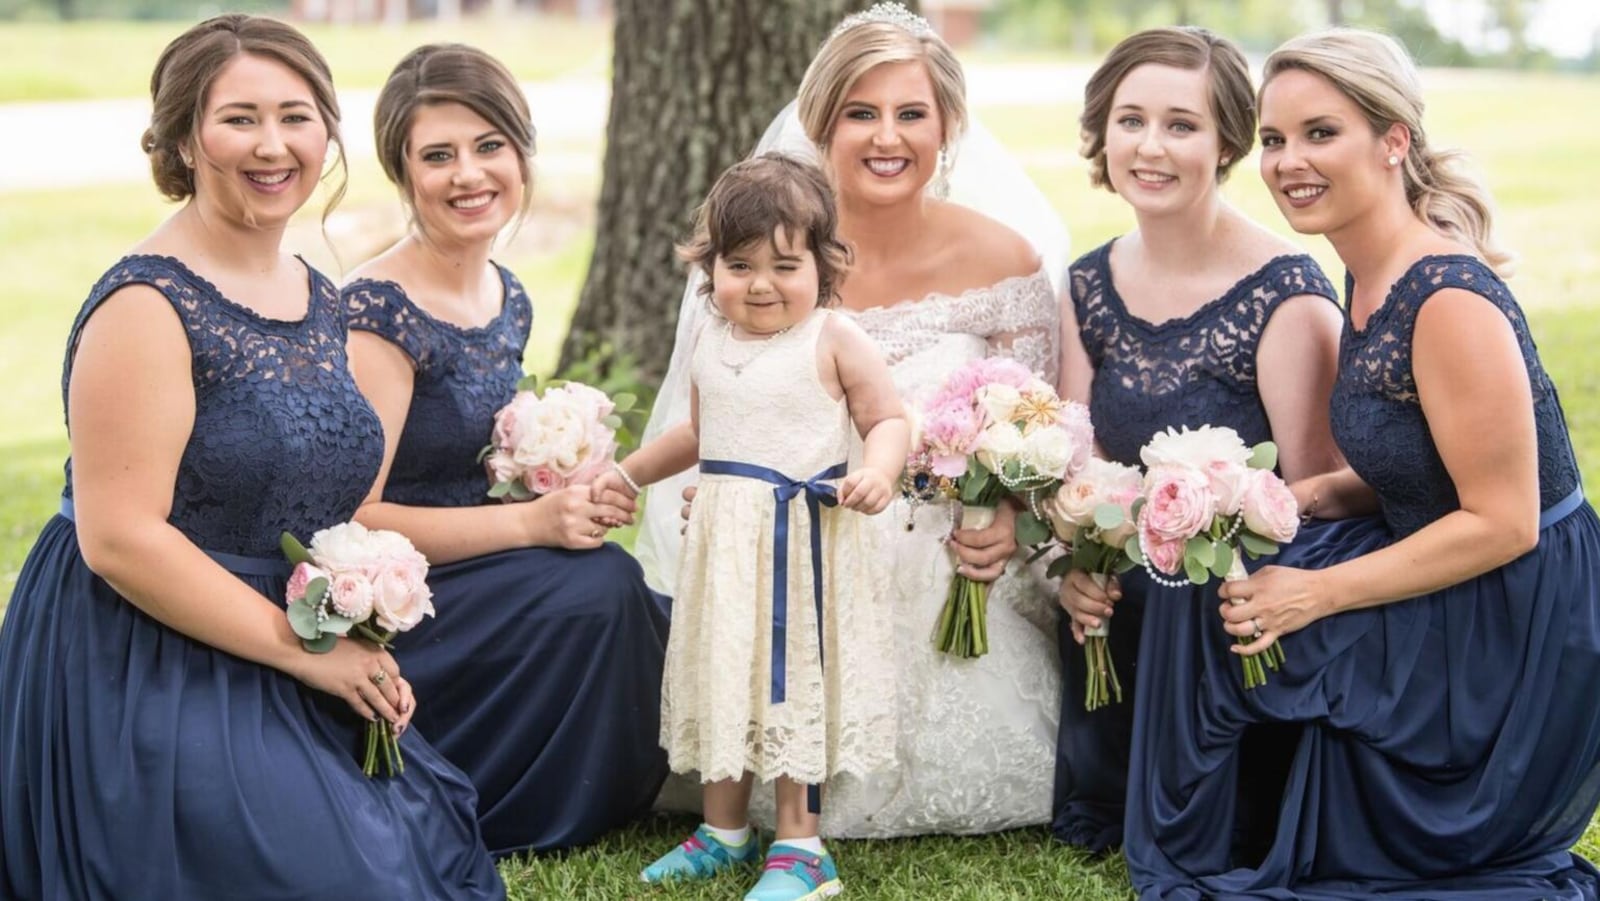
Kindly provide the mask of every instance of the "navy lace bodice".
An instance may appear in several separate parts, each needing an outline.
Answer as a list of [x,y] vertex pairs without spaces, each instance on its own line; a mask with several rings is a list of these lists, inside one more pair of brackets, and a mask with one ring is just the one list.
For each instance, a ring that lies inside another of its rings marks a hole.
[[[1331,403],[1334,437],[1353,469],[1378,493],[1384,517],[1394,533],[1404,536],[1459,508],[1458,494],[1433,441],[1419,401],[1412,365],[1412,340],[1417,314],[1425,302],[1443,288],[1459,288],[1486,298],[1505,314],[1517,338],[1531,386],[1534,406],[1542,509],[1552,507],[1579,485],[1579,472],[1556,390],[1541,364],[1524,315],[1504,282],[1477,258],[1461,255],[1425,256],[1392,286],[1385,300],[1359,332],[1347,316],[1341,341],[1339,374]],[[1347,275],[1347,293],[1355,284]]]
[[[64,402],[80,331],[101,302],[121,287],[135,283],[153,286],[171,302],[188,334],[195,401],[194,425],[178,469],[169,521],[198,546],[218,552],[277,557],[281,532],[290,531],[306,542],[316,530],[350,518],[370,489],[382,460],[382,432],[376,415],[355,386],[346,355],[347,332],[338,310],[337,292],[329,280],[308,266],[309,296],[306,316],[298,321],[271,320],[228,300],[210,283],[173,258],[137,254],[122,259],[96,283],[72,328],[63,376]],[[66,496],[71,497],[72,467],[68,460]]]
[[1079,258],[1070,268],[1070,288],[1081,341],[1095,369],[1089,406],[1097,440],[1109,460],[1138,466],[1140,449],[1157,432],[1169,427],[1211,424],[1231,427],[1250,445],[1271,439],[1269,419],[1257,389],[1256,351],[1266,324],[1284,299],[1307,294],[1324,296],[1335,303],[1338,295],[1313,259],[1303,254],[1276,257],[1188,316],[1154,325],[1130,314],[1112,282],[1109,242]]
[[395,282],[366,279],[355,280],[342,290],[342,306],[350,328],[372,332],[397,345],[410,359],[416,371],[412,399],[384,490],[384,500],[407,505],[437,507],[474,505],[486,502],[489,482],[477,455],[490,438],[494,415],[512,397],[523,374],[521,360],[533,317],[531,304],[518,279],[503,267],[499,267],[505,295],[500,314],[486,326],[468,329],[436,319],[416,305]]

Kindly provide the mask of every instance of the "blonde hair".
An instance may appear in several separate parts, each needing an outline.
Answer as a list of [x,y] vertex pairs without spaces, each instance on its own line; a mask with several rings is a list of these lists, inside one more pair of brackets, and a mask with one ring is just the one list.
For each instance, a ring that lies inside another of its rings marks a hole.
[[1221,154],[1228,162],[1217,166],[1216,178],[1224,182],[1232,167],[1251,152],[1256,128],[1256,101],[1248,64],[1241,50],[1232,42],[1200,27],[1164,27],[1144,30],[1122,40],[1111,51],[1085,84],[1083,112],[1080,117],[1081,155],[1091,162],[1090,185],[1115,191],[1108,174],[1105,150],[1110,115],[1116,90],[1131,71],[1140,66],[1150,64],[1200,72],[1206,77],[1211,114],[1216,120]]
[[459,43],[439,43],[420,46],[404,56],[386,80],[375,105],[374,132],[379,161],[388,179],[401,190],[403,204],[411,211],[412,187],[406,165],[410,129],[417,110],[426,105],[456,103],[468,108],[505,136],[517,154],[524,185],[518,216],[525,216],[531,205],[533,193],[532,161],[535,151],[535,132],[527,99],[515,78],[503,64],[480,49]]
[[187,143],[199,154],[198,132],[211,87],[223,68],[236,56],[247,54],[279,62],[308,84],[332,145],[339,147],[338,162],[342,177],[324,211],[323,220],[345,194],[347,171],[339,127],[339,109],[329,68],[324,58],[300,31],[275,19],[242,14],[224,14],[196,24],[167,45],[157,62],[150,80],[152,103],[150,126],[142,135],[141,148],[149,156],[153,179],[160,192],[169,199],[181,201],[193,196],[195,189],[194,170],[184,161],[180,149]]
[[933,32],[914,34],[902,26],[887,22],[865,22],[834,33],[823,45],[809,65],[800,85],[798,96],[798,117],[808,137],[817,147],[825,150],[847,95],[864,73],[882,64],[914,61],[923,63],[934,89],[935,103],[940,114],[945,148],[951,153],[967,125],[966,85],[963,69],[948,45]]
[[1278,74],[1295,69],[1323,77],[1358,106],[1374,135],[1382,135],[1398,123],[1410,132],[1410,146],[1402,165],[1406,199],[1418,217],[1440,235],[1469,244],[1498,274],[1508,274],[1514,257],[1494,241],[1492,203],[1488,191],[1477,178],[1461,169],[1466,156],[1458,150],[1431,150],[1422,127],[1424,104],[1416,66],[1404,48],[1390,36],[1356,29],[1335,29],[1291,39],[1269,55],[1263,69],[1263,89]]

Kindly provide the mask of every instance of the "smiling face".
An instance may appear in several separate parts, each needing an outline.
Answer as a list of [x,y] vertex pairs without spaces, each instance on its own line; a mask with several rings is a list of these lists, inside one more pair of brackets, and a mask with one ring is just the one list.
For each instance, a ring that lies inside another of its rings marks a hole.
[[1394,190],[1404,191],[1397,170],[1386,163],[1389,156],[1405,157],[1404,132],[1398,125],[1385,134],[1376,136],[1357,104],[1321,75],[1291,69],[1274,76],[1262,91],[1260,174],[1286,219],[1297,232],[1308,234],[1330,234],[1363,217]]
[[274,59],[245,53],[234,57],[220,70],[209,91],[197,133],[198,153],[194,155],[196,201],[226,218],[257,227],[281,229],[312,194],[321,176],[329,145],[329,133],[308,82]]
[[1112,188],[1140,213],[1159,215],[1178,212],[1212,200],[1217,192],[1217,174],[1222,153],[1215,119],[1210,110],[1206,72],[1148,63],[1129,70],[1114,93],[1106,126],[1105,149],[1107,174]]
[[817,265],[803,234],[780,227],[771,240],[759,241],[717,256],[712,271],[713,299],[720,313],[743,332],[753,336],[770,335],[803,321],[819,304],[819,283]]
[[491,241],[516,214],[523,194],[524,179],[520,157],[507,137],[469,107],[458,103],[441,103],[419,106],[413,116],[406,147],[405,167],[418,224],[430,240],[456,245]]
[[837,194],[843,200],[856,203],[891,204],[917,197],[937,172],[939,152],[943,139],[942,122],[931,77],[920,60],[879,64],[861,76],[846,95],[828,141],[827,156]]

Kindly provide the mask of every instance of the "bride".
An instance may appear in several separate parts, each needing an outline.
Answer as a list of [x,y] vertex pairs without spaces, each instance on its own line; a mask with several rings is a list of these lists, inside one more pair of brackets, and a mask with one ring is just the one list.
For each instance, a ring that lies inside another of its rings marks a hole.
[[[854,264],[840,291],[843,306],[881,347],[906,404],[915,408],[956,368],[982,355],[1009,354],[1054,384],[1059,363],[1059,311],[1053,279],[1067,260],[1066,232],[1027,177],[987,133],[969,128],[961,65],[927,22],[896,4],[882,3],[843,21],[811,62],[797,98],[769,129],[756,152],[777,149],[820,161],[835,187],[842,233],[854,247]],[[896,769],[864,780],[844,775],[829,782],[822,807],[822,834],[843,837],[985,832],[1045,822],[1049,819],[1059,692],[1054,596],[1020,560],[1008,507],[990,529],[951,532],[952,508],[943,504],[913,506],[901,499],[875,519],[884,531],[884,566],[892,568],[899,726]],[[970,578],[993,582],[989,603],[990,652],[974,660],[955,659],[935,651],[931,637],[956,565]],[[671,593],[679,552],[679,481],[658,484],[646,509],[637,552],[653,585]],[[688,354],[697,317],[706,313],[692,283],[685,292],[672,364],[646,432],[646,440],[688,417]],[[751,810],[758,824],[772,824],[770,805]]]

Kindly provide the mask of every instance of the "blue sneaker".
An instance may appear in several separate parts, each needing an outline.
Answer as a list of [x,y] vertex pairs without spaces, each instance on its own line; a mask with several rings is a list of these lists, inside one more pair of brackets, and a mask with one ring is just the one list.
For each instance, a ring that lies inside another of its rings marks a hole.
[[762,877],[745,897],[744,901],[811,901],[840,894],[843,890],[833,858],[825,851],[821,856],[790,845],[775,843],[769,851]]
[[691,881],[708,879],[724,871],[755,862],[759,855],[759,847],[754,830],[742,845],[729,845],[716,838],[703,823],[690,837],[641,871],[641,880],[652,884],[676,880]]

